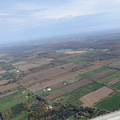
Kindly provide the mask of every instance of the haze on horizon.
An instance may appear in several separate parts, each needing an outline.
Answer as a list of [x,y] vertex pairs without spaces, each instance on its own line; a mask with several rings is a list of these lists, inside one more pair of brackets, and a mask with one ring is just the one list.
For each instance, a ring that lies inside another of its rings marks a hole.
[[0,44],[20,41],[36,39],[41,38],[50,37],[68,34],[82,33],[99,31],[106,30],[115,29],[119,29],[120,27],[119,20],[120,22],[120,13],[119,15],[120,7],[120,0],[67,0],[16,0],[3,0],[5,1],[0,0]]

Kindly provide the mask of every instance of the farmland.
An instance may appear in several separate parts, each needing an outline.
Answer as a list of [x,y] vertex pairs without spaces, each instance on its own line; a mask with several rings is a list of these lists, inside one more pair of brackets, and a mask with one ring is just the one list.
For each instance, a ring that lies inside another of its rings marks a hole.
[[102,79],[98,81],[99,83],[104,84],[112,88],[118,89],[119,91],[120,87],[120,83],[119,85],[120,81],[120,72],[116,72],[118,73],[115,73]]
[[8,90],[14,88],[18,86],[18,84],[14,83],[12,83],[4,86],[0,86],[0,92]]
[[68,93],[74,91],[74,90],[79,88],[92,82],[86,79],[83,79],[83,80],[76,82],[65,87],[55,91],[51,93],[50,94],[50,95],[46,97],[47,99],[52,100],[58,97]]
[[120,59],[119,61],[109,64],[108,66],[112,68],[116,68],[120,69]]
[[68,93],[65,95],[54,100],[57,101],[55,100],[62,102],[72,102],[72,103],[77,100],[79,100],[79,98],[85,95],[98,89],[102,87],[104,85],[99,84],[94,82],[95,83],[91,83],[82,87],[75,90],[69,93]]
[[120,97],[120,93],[116,93],[112,95],[107,98],[94,106],[96,107],[103,110],[113,111],[118,109],[120,104],[119,103]]
[[119,39],[112,40],[114,36],[109,37],[103,35],[99,36],[87,36],[82,39],[78,37],[74,38],[65,38],[62,40],[47,42],[41,44],[33,43],[24,45],[20,46],[16,46],[14,49],[10,47],[4,50],[4,53],[1,53],[0,60],[0,115],[6,120],[15,120],[20,119],[27,120],[28,118],[32,120],[36,119],[40,120],[45,119],[51,120],[52,119],[75,119],[79,118],[88,119],[93,117],[96,115],[101,115],[106,113],[109,111],[114,111],[120,109],[119,101],[120,97],[120,68],[119,70],[120,62],[120,48]]
[[91,106],[95,104],[97,102],[98,102],[103,99],[110,95],[113,91],[113,90],[106,87],[103,87],[99,89],[86,95],[79,99],[84,103],[83,106]]

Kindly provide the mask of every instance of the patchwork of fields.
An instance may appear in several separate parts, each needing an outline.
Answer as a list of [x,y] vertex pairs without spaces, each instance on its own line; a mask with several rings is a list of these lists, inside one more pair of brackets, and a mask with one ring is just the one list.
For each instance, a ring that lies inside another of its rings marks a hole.
[[[95,56],[93,59],[91,56],[91,60],[88,59],[87,54],[80,56],[81,54],[62,55],[58,55],[54,54],[48,54],[44,57],[39,58],[38,56],[32,57],[25,57],[21,60],[23,61],[13,62],[9,63],[11,64],[4,64],[4,66],[9,65],[9,66],[13,65],[13,69],[8,71],[5,75],[10,75],[14,77],[12,79],[6,78],[8,79],[1,79],[0,82],[0,112],[7,110],[11,109],[10,108],[22,103],[27,102],[28,98],[32,98],[33,96],[37,95],[48,101],[51,104],[55,102],[65,103],[69,103],[76,106],[90,107],[94,107],[99,109],[102,110],[113,111],[117,109],[120,109],[119,98],[120,100],[120,69],[119,71],[120,65],[120,60],[116,58],[104,60],[96,60]],[[31,68],[37,68],[46,65],[47,66],[52,65],[56,67],[47,67],[43,70],[37,71],[32,72]],[[28,114],[23,113],[19,115],[13,119],[13,117],[11,120],[22,118]],[[26,70],[27,71],[31,72],[28,74],[26,74]],[[12,75],[8,72],[12,71]],[[16,70],[21,70],[15,73]],[[32,104],[34,104],[35,101],[34,100]],[[54,61],[53,63],[51,62]]]

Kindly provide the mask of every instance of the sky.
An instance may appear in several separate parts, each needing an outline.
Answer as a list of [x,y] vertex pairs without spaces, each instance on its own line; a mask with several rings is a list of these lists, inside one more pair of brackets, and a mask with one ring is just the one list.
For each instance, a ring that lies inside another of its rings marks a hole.
[[5,43],[19,42],[21,41],[32,40],[51,37],[63,35],[75,34],[78,33],[85,33],[114,29],[119,29],[120,27],[120,0],[0,0],[0,44]]

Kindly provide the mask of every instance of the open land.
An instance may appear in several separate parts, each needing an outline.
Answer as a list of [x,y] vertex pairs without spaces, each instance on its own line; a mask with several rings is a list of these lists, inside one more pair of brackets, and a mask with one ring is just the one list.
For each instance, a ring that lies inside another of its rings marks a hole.
[[103,110],[113,111],[118,109],[119,107],[119,105],[120,101],[119,103],[120,97],[120,93],[118,93],[120,92],[116,93],[110,96],[104,100],[99,103],[98,103],[94,106],[96,107]]
[[14,83],[12,83],[7,85],[1,86],[0,87],[0,92],[2,92],[8,90],[9,90],[18,86],[18,84]]
[[83,106],[91,106],[103,99],[110,95],[113,91],[113,90],[106,87],[103,87],[99,89],[86,95],[79,99],[84,103]]
[[[72,38],[66,38],[58,40],[51,40],[51,42],[34,43],[30,43],[20,46],[9,47],[4,49],[0,49],[2,51],[0,55],[0,114],[6,120],[10,120],[19,119],[27,120],[28,116],[37,115],[37,113],[41,114],[47,118],[48,112],[46,106],[52,106],[51,112],[53,109],[59,113],[58,109],[63,111],[68,109],[63,109],[67,106],[66,108],[76,108],[72,112],[74,111],[79,111],[73,114],[73,116],[77,116],[80,111],[78,108],[85,110],[90,108],[90,110],[95,109],[109,111],[114,111],[120,109],[119,103],[120,95],[120,58],[120,45],[119,38],[120,40],[120,35],[112,33],[113,34],[104,34],[92,36],[85,36],[81,37],[77,36]],[[63,51],[68,49],[68,52]],[[64,103],[66,105],[61,107]],[[69,113],[68,111],[63,113]],[[62,51],[63,53],[57,51]],[[60,115],[63,116],[64,114]]]
[[91,81],[87,79],[83,79],[83,80],[76,82],[65,87],[55,91],[54,90],[51,94],[50,92],[50,96],[49,94],[46,98],[50,100],[52,100],[67,93],[74,91],[74,90],[79,88],[92,82],[93,81]]

